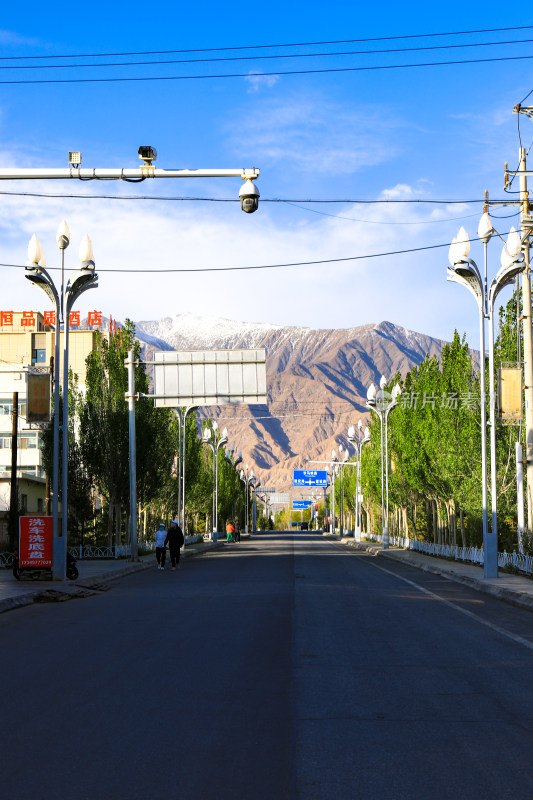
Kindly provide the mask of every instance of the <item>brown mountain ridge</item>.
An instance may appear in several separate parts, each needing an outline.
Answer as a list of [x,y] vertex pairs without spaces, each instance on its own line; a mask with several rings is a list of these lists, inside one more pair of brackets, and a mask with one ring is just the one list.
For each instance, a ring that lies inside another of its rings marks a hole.
[[383,374],[387,379],[399,372],[403,376],[429,354],[439,356],[445,342],[387,322],[344,329],[320,329],[247,323],[184,314],[158,321],[136,323],[137,336],[145,345],[148,352],[155,349],[176,350],[251,348],[265,347],[266,355],[268,402],[266,406],[223,406],[202,408],[199,414],[217,419],[221,427],[227,427],[229,444],[242,451],[244,460],[261,478],[262,485],[274,486],[278,491],[287,491],[292,485],[292,469],[304,467],[304,460],[327,460],[339,444],[349,448],[347,428],[369,414],[365,407],[367,389],[372,382],[378,385]]

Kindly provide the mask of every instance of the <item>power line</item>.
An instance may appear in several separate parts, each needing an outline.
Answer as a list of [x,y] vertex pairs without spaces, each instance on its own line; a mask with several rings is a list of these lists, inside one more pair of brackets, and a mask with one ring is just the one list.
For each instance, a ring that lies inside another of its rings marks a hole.
[[[442,199],[362,199],[352,198],[314,199],[310,198],[298,199],[276,198],[261,198],[261,203],[298,204],[357,204],[364,205],[387,204],[418,204],[441,205],[464,205],[484,203],[485,197],[471,199],[450,200]],[[221,198],[189,196],[125,195],[99,195],[29,192],[0,191],[0,195],[24,197],[32,197],[58,199],[81,199],[88,200],[103,199],[125,201],[133,200],[176,201],[188,202],[193,201],[223,203],[239,203],[238,198]],[[505,200],[495,200],[490,202],[502,204],[511,204],[513,201]]]
[[[370,220],[366,220],[354,218],[350,218],[325,212],[310,208],[306,208],[297,204],[286,201],[287,204],[305,211],[332,218],[366,224],[391,225],[412,225],[435,224],[461,220],[473,217],[478,215],[477,213],[473,214],[465,215],[459,217],[429,220],[408,221]],[[513,217],[518,215],[521,211],[517,210],[511,215],[492,217],[496,219],[504,219]]]
[[[275,203],[284,204],[313,213],[331,218],[366,224],[391,225],[411,225],[434,224],[455,221],[477,216],[477,214],[464,215],[457,217],[432,220],[407,221],[371,220],[350,218],[304,207],[301,203],[313,204],[332,203],[372,205],[392,203],[407,204],[419,203],[437,205],[441,204],[448,205],[456,204],[465,205],[485,203],[484,199],[472,200],[427,200],[417,199],[395,200],[358,200],[354,199],[332,200],[311,199],[296,201],[286,199],[268,198],[262,198],[261,203]],[[178,197],[139,195],[96,195],[0,191],[0,195],[23,197],[32,197],[50,199],[116,200],[120,201],[139,200],[145,200],[185,202],[194,201],[221,203],[239,203],[237,198]],[[496,219],[505,219],[513,217],[521,212],[517,211],[510,215],[492,217]]]
[[391,65],[380,65],[302,70],[296,70],[268,72],[261,72],[191,75],[165,76],[118,77],[96,78],[46,79],[5,80],[0,81],[0,85],[32,85],[102,83],[172,81],[242,78],[260,78],[297,75],[324,74],[332,74],[367,71],[390,70],[486,63],[497,63],[507,61],[528,60],[532,59],[533,55],[528,56],[519,56],[497,57],[482,59],[471,59],[441,62],[431,62]]
[[[143,274],[198,273],[215,272],[246,271],[287,268],[292,267],[332,264],[361,260],[379,258],[420,252],[450,247],[450,242],[392,251],[339,258],[274,264],[221,267],[177,268],[138,268],[132,269],[108,268],[98,269],[98,273],[126,273],[130,275]],[[26,269],[24,265],[3,263],[0,267],[6,267],[22,269]],[[59,270],[59,267],[47,267],[47,271]],[[473,237],[470,241],[481,241],[480,237]],[[506,231],[502,236],[509,235]]]
[[281,43],[258,45],[246,45],[227,47],[185,49],[177,50],[143,51],[101,53],[69,54],[50,56],[46,55],[32,56],[1,56],[0,60],[35,60],[57,58],[92,58],[130,56],[159,55],[211,52],[226,52],[242,50],[256,50],[281,47],[296,47],[367,43],[368,42],[391,41],[439,37],[515,31],[532,29],[533,25],[485,29],[476,29],[464,31],[458,31],[399,35],[384,37],[374,37],[358,39],[320,41],[314,42]]
[[454,49],[508,45],[514,45],[533,42],[533,39],[523,39],[492,42],[480,42],[399,48],[371,50],[339,51],[319,53],[287,53],[270,55],[251,55],[193,59],[182,59],[120,62],[68,64],[50,64],[0,65],[0,70],[72,69],[143,66],[159,66],[181,64],[213,63],[258,60],[316,58],[361,55],[376,55]]

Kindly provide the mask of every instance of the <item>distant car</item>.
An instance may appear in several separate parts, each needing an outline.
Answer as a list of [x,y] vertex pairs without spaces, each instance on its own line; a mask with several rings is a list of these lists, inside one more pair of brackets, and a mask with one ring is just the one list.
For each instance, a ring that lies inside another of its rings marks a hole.
[[304,531],[304,530],[307,531],[309,530],[309,523],[307,522],[302,522],[301,525],[301,530]]

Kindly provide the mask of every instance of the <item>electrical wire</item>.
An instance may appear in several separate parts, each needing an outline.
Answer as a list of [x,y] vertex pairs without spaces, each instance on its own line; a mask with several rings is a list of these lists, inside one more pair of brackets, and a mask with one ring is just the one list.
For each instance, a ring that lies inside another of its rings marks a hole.
[[[366,220],[354,218],[350,218],[339,215],[331,214],[310,208],[306,208],[297,204],[286,201],[286,204],[305,211],[327,217],[360,223],[368,224],[389,225],[421,225],[428,224],[428,225],[462,220],[478,216],[478,213],[464,215],[459,217],[433,220],[405,221],[373,220]],[[512,215],[498,216],[492,215],[494,219],[507,219],[518,215],[521,211],[517,210]]]
[[315,58],[361,55],[376,55],[441,50],[509,45],[526,44],[532,43],[533,39],[522,39],[493,42],[481,42],[425,46],[402,48],[370,50],[340,51],[318,53],[289,53],[269,55],[253,55],[192,59],[182,59],[99,63],[59,64],[50,64],[0,65],[0,70],[72,69],[143,66],[159,66],[181,64],[214,63],[259,60]]
[[390,70],[486,63],[497,63],[533,59],[533,55],[498,57],[480,59],[470,59],[441,62],[430,62],[389,65],[379,65],[301,70],[280,70],[273,72],[260,72],[190,75],[157,76],[88,78],[48,79],[0,80],[0,85],[43,85],[131,82],[180,81],[185,80],[227,79],[236,78],[258,78],[320,74],[333,74],[368,71]]
[[204,48],[173,50],[124,52],[67,54],[50,56],[46,55],[34,56],[1,56],[0,60],[19,60],[61,58],[92,58],[149,55],[161,55],[206,52],[225,52],[241,50],[256,50],[281,47],[294,47],[317,46],[348,44],[356,44],[370,42],[389,41],[450,36],[503,32],[532,29],[533,25],[515,26],[501,28],[479,29],[460,31],[399,35],[384,37],[376,37],[357,39],[321,41],[316,42],[282,43],[259,45],[245,45],[228,47]]
[[531,94],[533,93],[533,88],[523,99],[518,105],[522,106],[526,99],[528,99]]
[[[484,204],[485,198],[455,200],[435,199],[360,199],[348,198],[326,199],[311,199],[261,198],[261,203],[298,204],[355,204],[365,205],[388,204],[418,204],[441,205],[457,205]],[[236,203],[241,202],[236,198],[221,198],[189,196],[123,195],[98,195],[28,192],[0,191],[0,195],[23,197],[33,197],[55,199],[77,199],[92,200],[96,199],[123,200],[186,201],[195,201],[221,203]],[[494,200],[489,202],[505,205],[511,204],[513,201],[503,200]],[[91,178],[91,180],[117,180],[112,178]]]
[[[367,224],[390,225],[411,225],[434,224],[461,220],[475,217],[478,213],[437,220],[403,221],[385,221],[350,218],[304,207],[299,203],[328,203],[361,204],[367,205],[389,203],[408,203],[443,204],[449,205],[456,204],[466,205],[484,203],[482,199],[476,200],[455,201],[413,199],[407,200],[314,200],[310,199],[296,202],[285,199],[262,198],[261,203],[282,203],[306,211],[331,218]],[[238,203],[239,199],[231,198],[170,197],[139,195],[96,195],[0,191],[0,195],[24,197],[31,197],[51,199],[73,199],[96,200],[101,199],[125,201],[130,200],[184,201],[196,201],[220,203]],[[507,219],[518,215],[520,211],[516,211],[512,214],[502,216],[492,215],[494,219]],[[133,178],[131,182],[136,182]]]
[[[144,274],[197,273],[215,272],[248,271],[286,268],[293,267],[331,264],[401,255],[450,247],[450,242],[392,251],[339,258],[274,264],[222,267],[178,268],[137,268],[133,269],[107,268],[99,268],[97,273],[126,273],[130,275]],[[4,263],[0,263],[0,267],[27,269],[24,265]],[[47,271],[60,270],[60,267],[47,267]],[[469,241],[481,241],[480,237],[474,237]],[[510,232],[506,232],[500,236],[506,236]]]

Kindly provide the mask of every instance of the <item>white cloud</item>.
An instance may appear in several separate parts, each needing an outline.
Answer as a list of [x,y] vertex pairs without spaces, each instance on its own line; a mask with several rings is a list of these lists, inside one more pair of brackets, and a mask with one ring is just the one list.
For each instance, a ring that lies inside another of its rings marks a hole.
[[0,29],[0,45],[5,46],[18,46],[22,45],[27,46],[35,46],[40,44],[39,40],[32,38],[22,36],[12,31]]
[[[76,306],[84,313],[95,308],[118,319],[156,319],[184,312],[222,316],[239,320],[325,327],[345,327],[387,319],[429,333],[435,332],[434,309],[420,302],[420,293],[440,292],[445,283],[445,253],[333,262],[267,270],[247,270],[227,272],[193,272],[194,268],[251,266],[347,258],[420,246],[435,241],[434,229],[418,224],[407,226],[388,223],[417,222],[420,212],[399,204],[347,208],[342,216],[379,221],[381,226],[328,217],[302,216],[298,225],[289,226],[265,205],[254,216],[243,215],[238,206],[168,205],[149,201],[139,204],[114,201],[68,201],[0,196],[0,263],[24,264],[28,240],[34,231],[38,234],[51,269],[60,263],[54,234],[65,215],[73,237],[65,258],[68,271],[76,265],[78,245],[86,231],[93,242],[100,288],[81,297]],[[46,296],[26,283],[23,271],[2,267],[2,309],[50,308]],[[186,273],[157,272],[173,268],[191,269]],[[438,262],[437,272],[428,271],[428,263]]]
[[263,75],[263,73],[251,71],[249,75],[245,79],[249,85],[248,92],[250,93],[254,93],[258,92],[260,88],[264,87],[271,88],[277,83],[280,77],[279,75]]
[[400,128],[407,127],[407,123],[390,115],[379,106],[349,106],[315,95],[303,96],[299,94],[282,98],[263,99],[245,113],[236,125],[234,118],[227,129],[236,149],[242,149],[243,137],[254,142],[254,153],[264,161],[283,162],[299,169],[332,176],[341,174],[345,175],[389,160],[399,153],[398,137],[392,135]]
[[409,186],[405,184],[398,184],[390,189],[386,189],[382,191],[381,196],[385,199],[410,199],[413,195],[413,187]]

